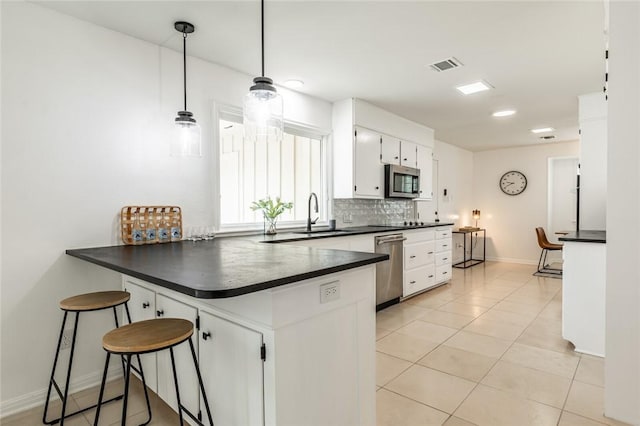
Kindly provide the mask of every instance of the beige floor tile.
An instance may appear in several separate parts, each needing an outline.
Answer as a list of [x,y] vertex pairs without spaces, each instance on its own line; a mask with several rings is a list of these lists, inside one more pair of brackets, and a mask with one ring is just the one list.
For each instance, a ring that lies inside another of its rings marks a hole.
[[535,272],[535,267],[533,267],[529,270],[525,271],[520,271],[506,272],[500,275],[496,278],[517,282],[526,283],[534,279],[533,272]]
[[476,383],[431,369],[417,365],[414,365],[384,387],[407,397],[451,414],[467,396],[474,387]]
[[385,329],[380,327],[376,327],[376,340],[378,340],[386,336],[392,332],[392,330]]
[[490,357],[446,346],[440,346],[420,360],[418,364],[476,382],[480,381],[496,362],[497,358]]
[[472,322],[462,330],[466,331],[489,336],[505,340],[513,341],[524,331],[525,326],[496,321],[487,320],[483,315]]
[[444,424],[444,426],[478,426],[473,423],[466,421],[454,416],[451,416]]
[[495,278],[486,283],[488,284],[486,285],[491,286],[502,287],[514,289],[514,290],[523,286],[525,284],[524,283],[516,281],[501,279],[503,278]]
[[473,316],[461,315],[443,311],[433,310],[419,318],[420,320],[430,322],[436,324],[458,329],[462,328],[475,319]]
[[502,360],[567,378],[572,379],[580,360],[579,356],[520,344],[516,342],[503,356]]
[[522,326],[528,326],[535,318],[536,314],[526,313],[522,312],[518,313],[500,310],[496,308],[492,308],[491,310],[482,314],[480,318],[488,320],[493,321],[517,325]]
[[464,315],[470,316],[477,317],[488,310],[488,308],[454,302],[451,302],[439,307],[438,310],[448,312]]
[[459,331],[457,329],[435,324],[428,322],[417,320],[397,330],[396,332],[402,334],[427,340],[436,343],[441,343]]
[[523,333],[517,340],[517,342],[523,344],[555,351],[563,353],[567,353],[574,354],[574,348],[572,344],[560,336],[553,333],[548,333],[533,329],[526,329]]
[[604,387],[604,359],[583,354],[581,357],[574,380],[602,387]]
[[376,355],[376,382],[377,386],[383,386],[391,380],[398,376],[401,373],[412,365],[412,363],[404,360],[399,359],[383,353],[377,352]]
[[381,388],[376,394],[377,426],[422,425],[442,425],[449,416],[448,414]]
[[604,388],[584,383],[573,381],[564,409],[566,411],[603,423],[610,425],[624,425],[626,424],[609,418],[604,416]]
[[421,295],[411,298],[405,302],[417,306],[424,308],[434,309],[444,305],[452,301],[448,298],[442,298],[437,296],[433,296],[424,294],[425,295]]
[[486,288],[476,289],[468,294],[472,296],[493,299],[497,300],[501,300],[506,297],[514,291],[512,288],[502,287],[494,287],[488,288],[484,287]]
[[428,309],[405,303],[401,303],[390,307],[377,313],[376,318],[376,326],[388,330],[395,330],[413,321],[428,312]]
[[[9,416],[3,418],[0,422],[3,426],[15,426],[38,425],[42,425],[42,418],[44,411],[44,405],[43,405]],[[61,405],[60,400],[55,400],[50,403],[47,420],[52,420],[58,418],[61,413]],[[68,418],[64,423],[65,425],[72,426],[88,426],[89,422],[85,419],[83,415],[79,414]],[[71,399],[69,399],[66,410],[66,414],[73,412],[79,409],[78,405]]]
[[538,317],[530,324],[527,331],[538,334],[546,334],[553,335],[558,337],[562,337],[562,324],[561,320],[546,318]]
[[556,425],[561,411],[549,406],[532,401],[486,386],[478,385],[456,411],[453,415],[481,426],[549,426]]
[[465,304],[490,308],[497,304],[501,299],[489,298],[480,296],[470,295],[463,295],[454,300],[458,303],[462,303]]
[[512,294],[504,298],[504,301],[515,303],[530,305],[536,308],[539,308],[540,311],[547,305],[551,298],[541,298],[523,295],[516,295]]
[[503,340],[488,336],[467,332],[463,330],[452,337],[443,344],[446,346],[477,353],[489,357],[499,358],[508,349],[512,342]]
[[552,374],[503,361],[499,361],[484,378],[481,383],[513,394],[561,409],[563,406],[568,393],[571,382],[571,378],[566,378]]
[[511,302],[503,300],[494,306],[494,310],[497,310],[515,313],[521,315],[531,316],[532,318],[539,314],[543,308],[539,306],[534,306],[526,304],[518,303]]
[[376,344],[377,350],[386,354],[409,361],[414,362],[421,358],[436,347],[439,345],[437,343],[414,337],[401,334],[395,332],[377,341]]
[[575,414],[563,410],[558,426],[600,426],[604,424],[604,423],[597,422]]

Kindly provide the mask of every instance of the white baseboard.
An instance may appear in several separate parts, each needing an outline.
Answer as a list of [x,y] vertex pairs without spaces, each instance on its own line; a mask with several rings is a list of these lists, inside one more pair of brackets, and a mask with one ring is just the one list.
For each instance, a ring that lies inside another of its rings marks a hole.
[[[44,407],[47,392],[47,388],[35,391],[4,401],[0,401],[0,419],[32,408],[40,406]],[[96,371],[73,379],[70,385],[70,390],[69,395],[92,387],[100,385],[102,378],[102,371]],[[110,381],[122,377],[122,368],[111,367],[106,381]],[[53,401],[59,399],[57,392],[53,388],[51,399]]]

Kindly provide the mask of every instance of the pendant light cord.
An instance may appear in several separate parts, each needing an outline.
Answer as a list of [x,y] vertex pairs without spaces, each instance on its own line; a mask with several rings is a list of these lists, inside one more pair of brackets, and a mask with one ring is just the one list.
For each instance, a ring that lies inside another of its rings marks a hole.
[[187,94],[186,83],[187,85],[186,78],[186,40],[187,36],[186,32],[184,33],[183,34],[183,72],[184,94],[184,111],[187,111]]
[[266,76],[265,75],[264,58],[264,5],[264,0],[261,0],[261,39],[262,59],[262,77]]

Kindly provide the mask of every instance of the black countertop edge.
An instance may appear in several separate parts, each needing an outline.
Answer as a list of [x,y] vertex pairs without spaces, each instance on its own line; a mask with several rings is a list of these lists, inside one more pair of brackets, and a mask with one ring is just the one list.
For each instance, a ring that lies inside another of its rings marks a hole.
[[235,297],[276,287],[318,277],[373,264],[383,261],[389,260],[389,255],[380,253],[372,254],[372,257],[339,265],[287,276],[277,279],[271,280],[234,288],[215,290],[202,290],[168,281],[155,276],[143,273],[112,263],[99,260],[94,257],[83,254],[84,249],[69,249],[64,252],[71,256],[142,280],[148,282],[194,297],[202,299],[214,299]]
[[256,241],[266,243],[275,243],[290,242],[340,237],[346,237],[358,235],[377,233],[391,232],[415,230],[424,230],[437,227],[448,226],[453,226],[455,223],[429,223],[421,227],[407,226],[366,225],[362,226],[340,228],[336,230],[332,231],[327,228],[325,232],[324,228],[321,234],[312,234],[300,233],[294,230],[283,230],[281,233],[271,236],[261,234],[256,237]]
[[575,232],[571,232],[567,234],[560,237],[559,240],[566,242],[578,242],[601,243],[606,243],[606,231],[598,230],[582,230]]

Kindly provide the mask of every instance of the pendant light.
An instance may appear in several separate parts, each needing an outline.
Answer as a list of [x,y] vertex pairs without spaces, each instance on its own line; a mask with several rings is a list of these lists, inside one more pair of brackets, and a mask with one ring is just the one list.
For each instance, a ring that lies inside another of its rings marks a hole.
[[273,85],[272,79],[265,77],[264,54],[264,0],[261,0],[261,76],[253,79],[254,85],[250,87],[249,93],[244,97],[243,108],[243,121],[245,134],[245,138],[249,140],[256,141],[260,140],[279,141],[282,139],[283,127],[283,100],[281,96]]
[[184,94],[184,109],[179,111],[174,123],[175,125],[173,139],[171,143],[171,156],[182,156],[201,157],[201,130],[191,112],[187,110],[186,75],[186,42],[187,34],[193,33],[195,29],[193,25],[187,22],[182,21],[174,22],[174,28],[183,35],[183,72]]

